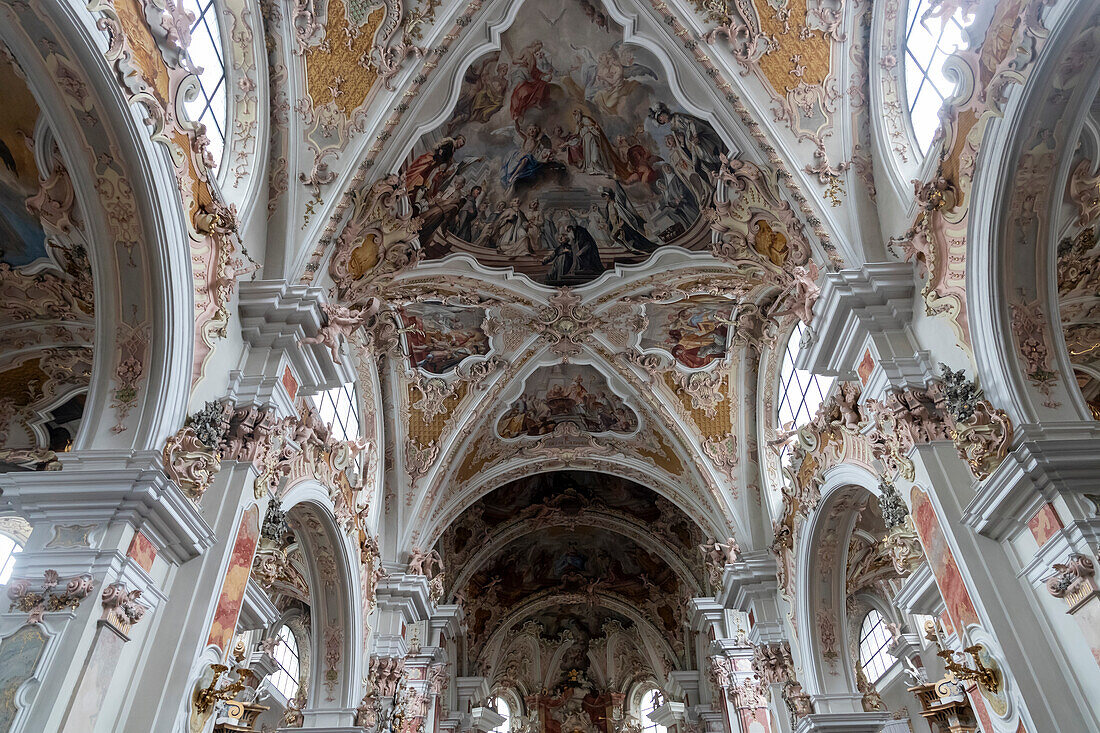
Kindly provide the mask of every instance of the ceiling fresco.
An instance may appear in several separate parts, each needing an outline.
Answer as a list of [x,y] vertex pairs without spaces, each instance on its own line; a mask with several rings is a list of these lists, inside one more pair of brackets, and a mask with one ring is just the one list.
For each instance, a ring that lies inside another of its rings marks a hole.
[[525,383],[523,392],[498,421],[497,432],[501,438],[534,437],[553,433],[568,424],[588,433],[613,433],[627,434],[635,432],[639,425],[637,414],[608,386],[606,378],[597,370],[587,365],[558,365],[540,368]]
[[497,529],[508,523],[538,517],[544,520],[556,515],[577,519],[590,512],[606,512],[620,515],[645,527],[656,538],[681,550],[691,550],[702,541],[702,530],[671,502],[653,491],[627,479],[607,474],[565,470],[528,476],[495,489],[466,510],[447,530],[441,545],[444,554],[452,558],[463,557],[482,546]]
[[552,527],[509,543],[471,577],[463,591],[470,615],[469,629],[472,640],[483,641],[494,629],[496,624],[515,607],[539,596],[563,594],[569,596],[583,595],[590,606],[601,605],[600,595],[610,594],[644,610],[657,627],[672,635],[677,634],[683,611],[680,606],[681,582],[672,569],[655,553],[620,535],[592,527]]
[[646,313],[649,323],[641,338],[642,349],[660,348],[666,351],[684,366],[690,368],[701,368],[725,357],[730,333],[735,302],[721,297],[699,295],[671,303],[659,303],[646,305]]
[[490,348],[489,339],[482,326],[485,319],[485,309],[447,305],[436,302],[421,302],[407,305],[400,309],[408,350],[409,359],[413,366],[433,374],[444,374],[452,370],[468,357],[488,354]]
[[501,41],[503,49],[477,61],[467,70],[451,118],[423,139],[400,173],[420,219],[419,240],[429,260],[463,251],[488,266],[510,266],[546,285],[577,285],[591,280],[616,263],[641,263],[662,245],[674,243],[691,248],[710,246],[709,230],[702,213],[712,200],[715,178],[727,149],[713,127],[676,106],[657,59],[644,49],[622,43],[623,30],[587,4],[570,0],[551,9],[539,3],[527,3]]
[[474,648],[488,640],[501,623],[519,607],[533,601],[531,612],[511,622],[515,630],[534,617],[552,638],[568,628],[579,638],[594,638],[605,621],[616,620],[631,625],[606,605],[609,598],[635,609],[665,637],[679,639],[681,596],[695,593],[701,580],[702,562],[690,567],[666,558],[696,558],[704,536],[698,526],[675,505],[649,489],[621,477],[585,471],[560,471],[524,477],[495,489],[466,509],[445,531],[437,545],[446,566],[461,569],[450,581],[449,595],[466,606]]

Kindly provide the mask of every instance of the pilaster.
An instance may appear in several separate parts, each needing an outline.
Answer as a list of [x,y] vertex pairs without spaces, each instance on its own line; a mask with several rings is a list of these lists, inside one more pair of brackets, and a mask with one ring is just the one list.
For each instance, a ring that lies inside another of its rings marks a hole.
[[29,649],[40,647],[35,664],[25,671],[13,730],[76,730],[73,726],[106,725],[119,713],[119,698],[106,699],[101,691],[109,686],[124,687],[148,640],[149,627],[162,612],[168,595],[166,580],[178,565],[210,548],[215,533],[192,502],[163,474],[159,454],[122,451],[87,451],[62,454],[63,471],[0,473],[0,506],[26,518],[33,528],[7,587],[13,606],[0,616],[0,635]]

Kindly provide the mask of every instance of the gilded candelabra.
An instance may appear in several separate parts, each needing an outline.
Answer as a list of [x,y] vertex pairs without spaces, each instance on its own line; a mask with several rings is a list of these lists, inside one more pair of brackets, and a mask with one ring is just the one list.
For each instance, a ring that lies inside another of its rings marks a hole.
[[937,646],[938,650],[936,655],[944,660],[946,669],[957,681],[974,681],[983,689],[994,695],[998,694],[1000,686],[1000,681],[997,669],[985,665],[980,656],[984,649],[983,645],[975,644],[965,648],[963,652],[971,655],[974,663],[972,668],[956,660],[957,652],[946,647],[941,639],[938,627],[934,621],[928,620],[925,625],[926,638]]
[[204,688],[195,690],[193,697],[193,703],[195,710],[201,714],[207,714],[217,702],[231,700],[247,686],[246,682],[254,673],[246,668],[237,668],[238,679],[222,687],[217,686],[220,679],[229,669],[225,664],[211,664],[210,667],[214,673],[211,682]]

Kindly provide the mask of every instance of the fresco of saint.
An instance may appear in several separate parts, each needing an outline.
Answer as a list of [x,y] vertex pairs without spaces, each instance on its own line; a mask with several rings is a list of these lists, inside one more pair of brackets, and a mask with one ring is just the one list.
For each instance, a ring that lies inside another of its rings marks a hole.
[[[501,49],[473,62],[466,71],[451,118],[423,137],[401,172],[421,225],[419,241],[427,260],[462,251],[490,267],[511,267],[545,284],[572,287],[592,280],[616,264],[640,263],[666,243],[697,250],[709,246],[711,236],[701,213],[712,202],[720,156],[728,151],[710,124],[676,107],[659,61],[647,51],[621,41],[622,30],[587,0],[567,0],[552,20],[537,3],[527,3],[501,39]],[[565,35],[565,43],[550,45],[544,39]]]
[[593,369],[583,368],[569,374],[548,370],[539,371],[529,379],[523,394],[513,403],[498,422],[498,433],[504,438],[545,435],[553,432],[559,425],[570,423],[587,432],[596,433],[606,432],[631,433],[638,428],[637,416],[606,386],[606,380]]
[[709,296],[694,296],[685,300],[668,304],[658,304],[647,307],[650,324],[642,339],[643,348],[660,348],[666,350],[683,365],[693,369],[705,367],[714,361],[725,357],[734,304],[730,300]]
[[471,356],[486,355],[489,350],[489,340],[481,326],[484,320],[483,309],[450,306],[439,303],[424,302],[411,304],[401,309],[401,316],[412,362],[414,366],[432,374],[443,374],[455,368],[465,359]]

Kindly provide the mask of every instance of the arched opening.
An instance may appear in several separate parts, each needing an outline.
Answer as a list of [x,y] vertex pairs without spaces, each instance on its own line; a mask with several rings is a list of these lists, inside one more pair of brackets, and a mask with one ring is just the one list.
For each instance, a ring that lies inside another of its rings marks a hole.
[[667,728],[652,718],[653,714],[660,708],[663,703],[663,699],[659,689],[653,686],[642,694],[639,711],[644,733],[666,733]]
[[492,729],[492,733],[509,733],[512,728],[513,711],[507,699],[504,696],[498,695],[493,698],[491,708],[505,719],[502,722]]
[[871,609],[864,616],[860,625],[858,642],[859,654],[859,663],[871,684],[877,683],[896,660],[887,650],[893,641],[887,630],[885,621],[878,609]]

